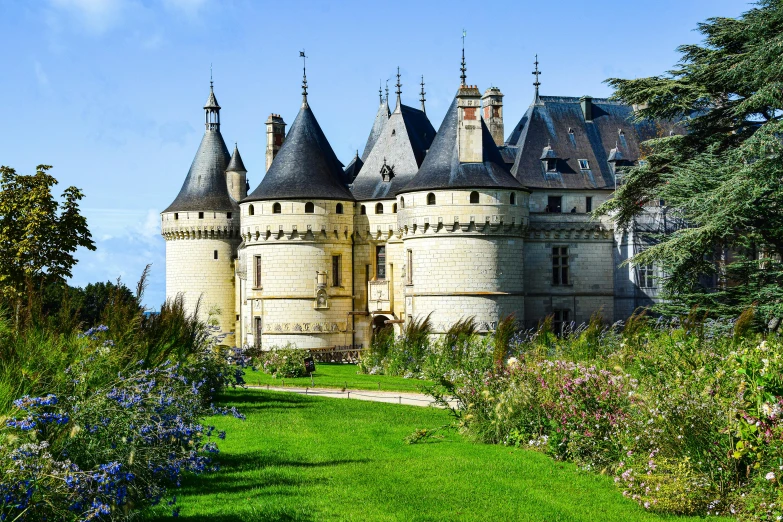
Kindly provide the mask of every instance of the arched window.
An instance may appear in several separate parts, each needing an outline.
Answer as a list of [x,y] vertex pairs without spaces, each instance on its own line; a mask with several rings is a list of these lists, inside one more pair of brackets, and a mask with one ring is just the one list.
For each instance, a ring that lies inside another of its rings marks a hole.
[[343,214],[343,204],[341,203],[337,203],[336,208],[336,214]]
[[401,196],[400,201],[401,208],[405,208],[405,206],[404,197],[402,197]]
[[254,215],[254,205],[251,204],[248,208],[248,214],[250,215]]
[[510,195],[510,204],[512,205],[516,205],[516,195],[513,191]]
[[366,215],[366,209],[365,205],[361,205],[360,212],[361,215]]
[[282,213],[281,212],[281,204],[276,202],[276,203],[273,204],[273,213],[278,214]]
[[307,202],[305,205],[305,213],[314,213],[314,204],[311,202]]
[[479,193],[476,191],[474,191],[470,193],[470,203],[473,204],[478,204],[479,202]]
[[435,205],[436,203],[436,197],[434,193],[429,193],[427,196],[427,205]]
[[394,203],[392,206],[392,212],[396,214],[397,212],[398,207],[397,203]]
[[381,203],[377,203],[375,209],[375,213],[378,214],[383,214],[383,204]]

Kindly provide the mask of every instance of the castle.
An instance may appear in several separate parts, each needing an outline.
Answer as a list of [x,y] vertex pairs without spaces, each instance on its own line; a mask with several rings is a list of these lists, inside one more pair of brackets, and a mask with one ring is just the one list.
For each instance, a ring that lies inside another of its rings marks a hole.
[[456,321],[473,315],[480,331],[491,332],[505,315],[512,314],[527,327],[552,314],[556,330],[571,321],[582,322],[598,311],[606,320],[622,319],[658,298],[656,266],[632,266],[622,263],[644,246],[644,231],[667,230],[665,207],[652,207],[633,229],[616,231],[610,218],[594,218],[590,213],[609,198],[621,179],[621,168],[642,161],[639,143],[664,131],[656,122],[634,122],[634,108],[607,99],[540,96],[537,63],[534,101],[505,139],[503,95],[497,86],[484,91],[466,83],[464,51],[461,82],[437,133],[426,114],[423,79],[419,109],[402,104],[399,69],[394,108],[379,90],[379,106],[364,151],[343,168],[317,121],[307,97],[307,79],[304,75],[302,104],[286,135],[284,119],[273,113],[266,122],[266,173],[259,185],[249,193],[246,169],[236,146],[230,155],[220,131],[220,109],[212,87],[205,107],[205,133],[179,195],[161,214],[161,229],[166,242],[166,296],[184,295],[186,308],[215,318],[228,344],[272,347],[293,344],[300,348],[368,345],[375,330],[390,324],[398,330],[414,318],[430,315],[436,332],[444,332]]

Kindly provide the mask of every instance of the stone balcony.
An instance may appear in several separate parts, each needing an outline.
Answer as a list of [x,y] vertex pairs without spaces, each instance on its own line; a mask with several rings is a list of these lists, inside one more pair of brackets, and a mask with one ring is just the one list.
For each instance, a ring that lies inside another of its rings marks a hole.
[[393,304],[393,292],[391,282],[388,280],[376,280],[368,282],[368,307],[370,312],[373,313],[385,312],[387,313],[391,312]]

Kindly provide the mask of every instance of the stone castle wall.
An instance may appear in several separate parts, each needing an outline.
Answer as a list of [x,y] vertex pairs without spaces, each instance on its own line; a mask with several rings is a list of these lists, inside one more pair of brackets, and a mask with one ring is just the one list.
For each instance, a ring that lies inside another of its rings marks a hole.
[[199,212],[162,213],[161,220],[162,232],[166,241],[166,298],[171,299],[182,293],[186,310],[191,314],[199,304],[199,318],[203,320],[211,319],[217,322],[221,334],[226,336],[222,342],[231,345],[235,344],[235,294],[233,262],[239,242],[239,216],[232,213],[230,219],[225,212],[202,212],[203,218],[199,218]]

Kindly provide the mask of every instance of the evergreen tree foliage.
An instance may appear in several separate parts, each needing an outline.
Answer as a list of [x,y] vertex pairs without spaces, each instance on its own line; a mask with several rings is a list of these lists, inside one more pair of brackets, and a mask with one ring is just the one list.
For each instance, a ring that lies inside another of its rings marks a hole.
[[[738,18],[711,18],[697,27],[704,39],[701,45],[683,45],[678,49],[682,56],[675,68],[663,75],[631,80],[612,78],[606,82],[616,89],[615,98],[638,107],[637,116],[640,120],[679,121],[685,126],[686,133],[661,136],[643,143],[644,164],[628,169],[614,198],[597,211],[613,217],[619,227],[630,227],[649,202],[664,200],[670,215],[684,220],[688,227],[655,239],[654,245],[632,258],[634,264],[656,263],[665,271],[664,294],[674,300],[668,310],[680,312],[697,304],[717,315],[737,315],[743,309],[754,304],[758,318],[765,321],[783,316],[783,187],[783,159],[781,155],[783,122],[783,0],[764,0]],[[702,283],[706,274],[718,282],[715,292]]]

